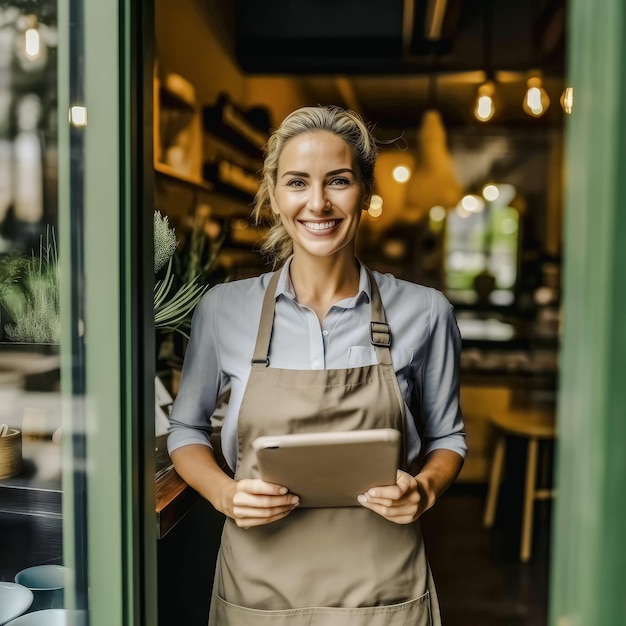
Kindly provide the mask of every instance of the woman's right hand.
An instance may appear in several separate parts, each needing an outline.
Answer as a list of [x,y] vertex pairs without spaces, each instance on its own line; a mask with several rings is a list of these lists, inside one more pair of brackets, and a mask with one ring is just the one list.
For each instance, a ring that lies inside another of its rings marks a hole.
[[176,449],[170,455],[177,472],[183,480],[205,498],[218,510],[234,520],[239,527],[246,528],[268,524],[286,517],[299,503],[298,497],[288,491],[286,487],[256,479],[243,479],[236,482],[220,468],[215,459],[212,449],[204,445],[190,444]]
[[223,494],[222,508],[228,517],[232,518],[239,527],[246,528],[268,524],[286,517],[299,503],[299,499],[296,495],[289,493],[286,487],[264,481],[260,479],[242,479],[231,484]]

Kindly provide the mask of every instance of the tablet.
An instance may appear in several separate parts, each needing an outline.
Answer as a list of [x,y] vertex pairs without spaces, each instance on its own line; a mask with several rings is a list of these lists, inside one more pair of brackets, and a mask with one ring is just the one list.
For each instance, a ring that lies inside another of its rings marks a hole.
[[374,486],[395,484],[397,470],[399,466],[400,431],[386,428],[345,432],[303,433],[274,436],[263,436],[254,440],[253,447],[256,454],[260,476],[263,480],[288,487],[290,491],[300,497],[300,507],[333,507],[360,506],[356,497]]

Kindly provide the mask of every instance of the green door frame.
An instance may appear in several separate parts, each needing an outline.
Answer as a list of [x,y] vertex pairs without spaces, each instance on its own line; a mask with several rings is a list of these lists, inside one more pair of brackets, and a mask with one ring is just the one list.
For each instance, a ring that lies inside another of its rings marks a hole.
[[557,466],[557,495],[554,528],[550,626],[618,626],[626,624],[626,594],[623,581],[626,570],[626,370],[626,292],[624,274],[626,265],[626,121],[623,113],[626,102],[626,48],[625,44],[626,4],[621,0],[570,0],[568,20],[569,83],[574,89],[574,109],[566,131],[566,186],[563,339],[559,409],[559,452]]
[[[87,588],[91,626],[153,626],[157,625],[156,518],[154,506],[154,365],[153,299],[152,82],[153,2],[74,0],[59,0],[59,192],[62,275],[75,276],[82,269],[84,280],[66,281],[62,288],[63,338],[73,337],[78,333],[71,328],[84,322],[84,397],[71,402],[67,424],[76,405],[84,402],[87,518],[84,537],[77,540],[75,522],[81,519],[71,497],[64,497],[64,546],[66,563],[86,564],[86,581],[77,582]],[[62,344],[64,398],[75,394],[69,373],[75,364],[69,340]],[[87,126],[73,129],[68,122],[68,111],[73,104],[87,107]],[[63,468],[74,466],[76,451],[68,443]],[[64,472],[64,492],[71,494],[75,486],[71,472]],[[82,301],[84,317],[69,314],[75,301]],[[85,542],[82,555],[76,545]]]

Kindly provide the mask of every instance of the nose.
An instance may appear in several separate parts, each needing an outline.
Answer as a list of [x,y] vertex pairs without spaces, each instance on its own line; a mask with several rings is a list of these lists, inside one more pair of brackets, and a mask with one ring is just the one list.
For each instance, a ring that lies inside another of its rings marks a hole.
[[308,205],[309,209],[316,212],[323,212],[328,211],[331,207],[331,203],[327,198],[323,186],[313,185],[311,188]]

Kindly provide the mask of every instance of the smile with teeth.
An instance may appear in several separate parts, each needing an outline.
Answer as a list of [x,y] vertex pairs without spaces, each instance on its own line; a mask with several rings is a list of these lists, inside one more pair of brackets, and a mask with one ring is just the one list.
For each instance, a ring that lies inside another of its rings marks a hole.
[[301,222],[307,229],[317,231],[324,231],[329,230],[333,228],[339,224],[341,220],[336,219],[332,220],[328,220],[323,222],[303,221]]

